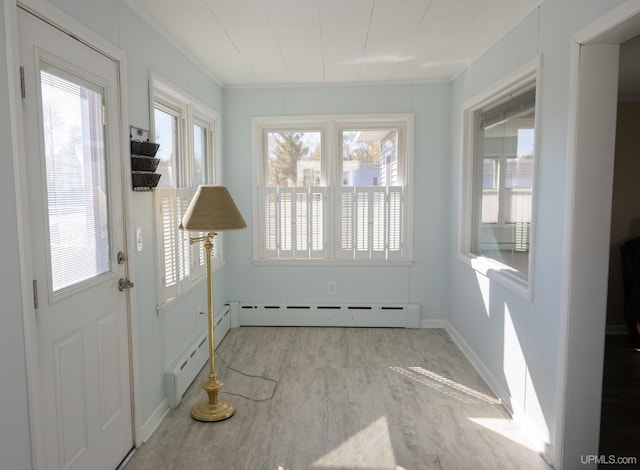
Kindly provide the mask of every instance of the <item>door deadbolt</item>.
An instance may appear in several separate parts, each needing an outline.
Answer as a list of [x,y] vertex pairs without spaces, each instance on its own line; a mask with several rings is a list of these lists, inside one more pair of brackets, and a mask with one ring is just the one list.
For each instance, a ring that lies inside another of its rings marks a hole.
[[134,287],[134,283],[124,278],[120,278],[118,282],[118,287],[120,291],[123,291]]
[[124,264],[126,260],[126,256],[121,250],[117,255],[117,263],[120,265]]

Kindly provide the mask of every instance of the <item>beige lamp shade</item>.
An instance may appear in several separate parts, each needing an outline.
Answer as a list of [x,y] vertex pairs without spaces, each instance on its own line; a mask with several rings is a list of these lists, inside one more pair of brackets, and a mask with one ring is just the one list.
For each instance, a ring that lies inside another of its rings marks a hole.
[[200,185],[197,190],[182,220],[180,228],[190,231],[215,232],[229,230],[233,230],[245,228],[246,224],[242,216],[236,206],[229,192],[225,186],[215,185]]

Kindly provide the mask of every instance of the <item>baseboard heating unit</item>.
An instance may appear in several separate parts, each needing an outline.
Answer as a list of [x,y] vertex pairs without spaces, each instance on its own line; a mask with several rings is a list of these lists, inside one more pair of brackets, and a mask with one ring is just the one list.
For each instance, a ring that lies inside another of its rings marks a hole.
[[349,304],[345,305],[325,304],[258,304],[241,302],[237,306],[240,326],[331,326],[354,327],[391,327],[418,328],[420,324],[420,304]]
[[[165,389],[168,403],[171,408],[176,408],[180,402],[184,394],[208,360],[209,356],[208,333],[206,332],[195,339],[170,367],[165,373]],[[229,306],[225,306],[220,313],[215,314],[215,345],[216,347],[230,329],[230,311]]]

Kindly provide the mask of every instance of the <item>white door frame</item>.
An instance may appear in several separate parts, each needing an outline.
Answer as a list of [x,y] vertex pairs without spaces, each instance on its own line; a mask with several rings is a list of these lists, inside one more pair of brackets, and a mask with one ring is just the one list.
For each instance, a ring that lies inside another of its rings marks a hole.
[[[73,18],[44,0],[4,0],[5,25],[7,29],[7,66],[10,90],[14,93],[10,105],[12,151],[16,192],[16,210],[19,247],[22,304],[25,341],[26,373],[27,377],[32,464],[33,468],[45,468],[42,429],[37,429],[35,415],[40,391],[37,386],[37,354],[35,313],[31,280],[35,278],[32,273],[29,219],[27,212],[27,179],[22,108],[19,77],[20,63],[18,40],[17,4],[56,27],[71,34],[77,39],[115,61],[119,69],[120,103],[120,122],[121,146],[120,151],[123,176],[123,208],[125,224],[131,220],[131,191],[126,176],[132,172],[129,156],[128,104],[125,53]],[[136,327],[137,323],[135,289],[128,291],[128,323],[130,352],[131,394],[134,446],[138,447],[142,442],[139,370]],[[125,234],[125,251],[128,256],[127,277],[135,280],[135,266],[132,247],[136,246],[132,231],[127,224]]]
[[620,44],[640,33],[640,0],[630,0],[611,11],[574,35],[571,50],[569,103],[566,231],[564,240],[563,315],[559,337],[567,340],[559,346],[559,368],[557,396],[558,419],[554,443],[553,460],[557,468],[575,468],[582,456],[599,455],[599,441],[608,277],[615,134]]

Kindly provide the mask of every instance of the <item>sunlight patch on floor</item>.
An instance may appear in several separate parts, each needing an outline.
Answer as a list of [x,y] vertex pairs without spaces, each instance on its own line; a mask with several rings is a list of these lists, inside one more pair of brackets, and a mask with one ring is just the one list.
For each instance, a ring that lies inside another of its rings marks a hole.
[[388,424],[386,417],[381,417],[320,458],[313,463],[313,468],[328,468],[333,469],[337,468],[359,470],[380,470],[392,468],[403,470],[403,467],[397,466],[395,462],[395,457]]
[[498,405],[502,402],[500,400],[434,372],[421,367],[410,367],[406,368],[398,367],[390,367],[390,369],[415,381],[428,386],[463,403],[476,403],[481,402]]
[[507,418],[470,418],[468,420],[486,429],[496,433],[505,438],[513,442],[533,451],[538,452],[538,449],[526,438],[522,432],[518,430],[512,420]]

